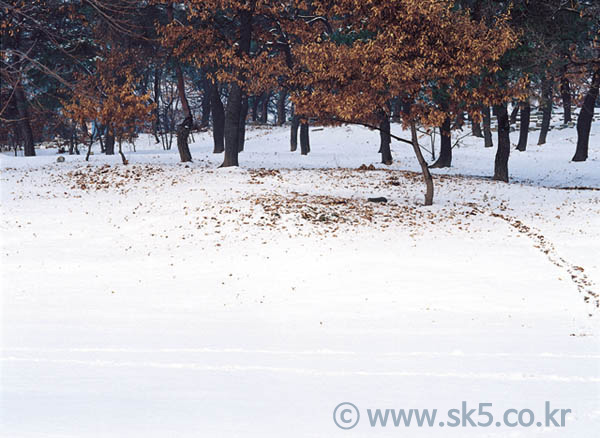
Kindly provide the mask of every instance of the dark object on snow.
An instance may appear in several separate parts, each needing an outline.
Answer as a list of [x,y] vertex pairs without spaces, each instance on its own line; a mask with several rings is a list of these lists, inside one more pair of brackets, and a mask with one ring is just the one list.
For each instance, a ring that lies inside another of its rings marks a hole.
[[56,161],[59,163],[65,162],[65,157],[63,156],[58,156]]
[[363,171],[372,171],[377,170],[373,164],[371,164],[368,166],[364,164],[363,164],[356,169],[356,170]]
[[383,197],[377,197],[373,198],[368,198],[368,202],[381,203],[386,203],[388,202],[387,198]]

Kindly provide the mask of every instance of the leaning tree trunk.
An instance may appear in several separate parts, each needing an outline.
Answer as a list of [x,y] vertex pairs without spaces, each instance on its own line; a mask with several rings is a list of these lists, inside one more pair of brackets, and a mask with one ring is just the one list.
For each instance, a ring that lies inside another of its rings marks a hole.
[[185,87],[182,69],[178,63],[177,63],[175,67],[177,79],[177,87],[185,119],[177,128],[177,144],[181,162],[187,162],[192,161],[191,153],[189,148],[188,139],[193,126],[193,118],[185,92]]
[[568,124],[572,121],[571,106],[572,101],[571,94],[570,84],[568,79],[565,75],[561,78],[561,82],[560,89],[562,102],[563,106],[564,116],[564,124]]
[[19,117],[18,124],[23,142],[24,148],[24,156],[36,156],[33,132],[31,126],[29,113],[27,105],[27,102],[20,79],[14,89],[14,96],[18,114]]
[[440,129],[441,145],[440,154],[437,161],[430,166],[432,168],[443,168],[451,166],[452,158],[452,153],[451,134],[450,130],[451,128],[451,121],[449,116],[447,116],[444,121]]
[[494,111],[498,121],[498,146],[495,159],[494,174],[493,179],[499,181],[508,182],[509,178],[508,171],[508,163],[510,151],[510,128],[509,117],[506,104],[495,106]]
[[189,149],[188,140],[190,133],[192,129],[192,121],[191,117],[187,117],[177,128],[177,145],[180,156],[181,162],[188,162],[192,161],[192,157]]
[[589,140],[593,118],[595,104],[598,97],[600,86],[600,66],[595,71],[593,76],[591,85],[585,98],[578,116],[577,125],[577,131],[578,135],[576,151],[572,161],[578,162],[588,160]]
[[128,163],[128,161],[122,150],[122,140],[119,140],[118,145],[119,146],[118,149],[119,154],[122,160],[122,164],[125,165],[129,164]]
[[248,112],[249,106],[247,96],[242,99],[241,111],[240,109],[239,133],[238,136],[239,145],[238,152],[242,152],[244,149],[245,140],[246,124],[246,120]]
[[305,123],[301,123],[300,128],[300,143],[301,155],[306,155],[310,152],[309,129],[309,124],[310,123],[306,122]]
[[[238,157],[240,142],[239,138],[240,130],[239,126],[242,118],[243,92],[238,82],[233,82],[231,86],[225,111],[225,152],[224,160],[221,167],[239,166]],[[239,14],[240,18],[240,36],[238,48],[238,56],[247,55],[250,51],[252,31],[253,3],[252,1],[249,9],[240,10]],[[239,78],[241,83],[245,83],[245,79],[242,74]]]
[[224,111],[224,107],[220,96],[219,87],[216,83],[211,86],[212,89],[211,94],[211,110],[212,116],[213,136],[214,146],[213,153],[221,153],[225,151],[224,140],[224,135],[225,129],[224,125],[225,121]]
[[384,111],[380,116],[380,123],[379,127],[380,137],[380,143],[381,163],[387,165],[391,165],[393,162],[390,145],[391,143],[390,128],[391,130],[389,117]]
[[286,120],[286,107],[285,107],[287,95],[287,91],[285,90],[281,90],[278,96],[277,107],[277,125],[281,126],[285,124]]
[[519,105],[521,106],[520,113],[521,113],[520,124],[520,130],[519,141],[516,149],[520,151],[525,151],[527,146],[529,129],[530,125],[530,119],[531,107],[529,102],[523,102]]
[[433,179],[426,162],[422,154],[418,141],[416,126],[414,122],[411,123],[411,137],[413,149],[419,163],[426,185],[426,190],[424,206],[428,206],[432,205],[433,201],[434,191]]
[[290,149],[291,152],[295,152],[297,150],[298,142],[298,131],[300,124],[300,118],[299,116],[294,114],[292,117],[291,126]]
[[493,147],[493,142],[491,128],[491,112],[489,106],[485,105],[482,112],[483,114],[483,125],[484,143],[485,147]]
[[551,79],[544,79],[542,82],[542,103],[543,105],[542,124],[538,141],[538,145],[542,145],[546,143],[547,134],[549,130],[552,112],[553,83]]

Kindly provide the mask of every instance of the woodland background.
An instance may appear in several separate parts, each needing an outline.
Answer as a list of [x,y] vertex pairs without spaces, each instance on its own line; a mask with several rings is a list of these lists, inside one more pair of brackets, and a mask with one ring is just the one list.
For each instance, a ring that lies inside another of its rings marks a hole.
[[[249,1],[214,0],[163,1],[99,0],[1,0],[0,5],[1,59],[0,145],[33,157],[38,144],[51,141],[70,154],[90,153],[92,144],[98,141],[104,154],[122,153],[122,142],[131,142],[140,132],[150,132],[165,150],[177,147],[182,162],[193,160],[188,145],[190,132],[211,129],[214,140],[214,153],[224,153],[222,166],[237,166],[239,152],[243,151],[247,124],[291,124],[290,147],[304,154],[310,153],[309,125],[361,124],[380,131],[381,163],[392,164],[391,139],[412,144],[429,187],[431,179],[416,136],[418,130],[439,129],[440,153],[429,166],[446,168],[452,164],[451,132],[470,123],[472,132],[487,147],[497,144],[493,179],[507,181],[511,126],[518,122],[519,136],[517,151],[526,149],[532,108],[541,114],[538,144],[545,144],[554,105],[562,105],[563,128],[576,128],[577,142],[572,161],[587,160],[590,132],[600,81],[600,5],[594,0],[446,1],[429,0]],[[391,134],[390,119],[411,128],[412,138],[401,138]],[[429,188],[426,202],[430,204],[433,190]]]

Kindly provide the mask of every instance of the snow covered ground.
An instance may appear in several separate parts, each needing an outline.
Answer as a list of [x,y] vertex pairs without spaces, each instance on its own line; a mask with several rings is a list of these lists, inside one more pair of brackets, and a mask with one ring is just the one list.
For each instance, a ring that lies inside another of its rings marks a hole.
[[[589,161],[572,164],[575,130],[551,130],[547,146],[534,146],[538,136],[532,133],[527,153],[511,152],[511,184],[491,182],[495,149],[484,149],[480,139],[468,138],[454,150],[454,167],[435,171],[436,194],[433,208],[421,207],[424,189],[410,148],[394,142],[394,166],[378,165],[378,133],[354,126],[311,131],[311,155],[288,152],[288,128],[251,129],[239,169],[217,169],[223,157],[212,155],[210,133],[194,134],[193,164],[179,164],[176,151],[160,151],[149,136],[141,136],[136,153],[126,150],[130,164],[122,167],[118,156],[93,155],[88,165],[81,156],[68,156],[62,164],[51,149],[32,159],[2,155],[2,212],[1,437],[281,437],[393,436],[452,437],[587,437],[600,428],[600,351],[597,301],[600,282],[600,190],[600,161],[600,123],[594,124]],[[367,409],[439,409],[435,427],[370,427]],[[529,409],[543,422],[545,400],[554,408],[572,409],[564,427],[496,427],[506,408]],[[495,421],[491,427],[441,427],[449,408],[460,408],[463,400],[471,409],[488,402]],[[350,401],[360,409],[360,422],[351,430],[341,430],[333,420],[335,406]],[[369,203],[367,197],[386,196],[388,204]],[[361,165],[374,164],[378,171],[356,170]]]

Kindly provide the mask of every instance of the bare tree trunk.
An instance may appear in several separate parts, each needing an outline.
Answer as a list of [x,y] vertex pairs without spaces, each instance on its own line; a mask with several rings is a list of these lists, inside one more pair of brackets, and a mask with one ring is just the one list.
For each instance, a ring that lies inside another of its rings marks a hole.
[[267,124],[268,120],[268,107],[270,102],[271,92],[269,91],[264,94],[264,98],[261,103],[261,111],[260,118],[259,122],[262,124]]
[[180,157],[181,162],[188,162],[192,161],[192,157],[189,148],[188,141],[189,135],[192,129],[192,122],[191,118],[186,118],[177,128],[177,145]]
[[237,83],[233,83],[230,88],[230,89],[225,110],[225,154],[224,161],[221,167],[238,166],[239,138],[239,124],[241,116],[241,105],[242,95],[240,87]]
[[262,95],[260,96],[253,96],[252,101],[252,113],[251,117],[253,122],[258,122],[259,115],[258,114],[258,110],[260,102]]
[[572,101],[571,94],[570,84],[568,79],[565,75],[561,79],[560,89],[564,113],[563,117],[564,125],[572,121],[571,106]]
[[202,116],[200,126],[200,128],[205,128],[209,126],[210,120],[211,111],[212,103],[212,97],[213,89],[211,81],[205,76],[202,81],[202,86],[203,92],[201,108],[202,106]]
[[291,128],[291,133],[290,148],[291,152],[295,152],[297,150],[298,142],[298,131],[300,124],[300,118],[299,116],[294,114],[292,117]]
[[86,154],[85,160],[86,162],[89,161],[89,156],[90,158],[92,148],[93,140],[90,140],[90,144],[88,146],[88,150]]
[[301,155],[306,155],[310,152],[309,129],[309,124],[310,123],[306,122],[305,123],[301,123],[300,128],[300,143]]
[[114,155],[115,151],[114,147],[115,145],[115,139],[114,134],[109,126],[107,129],[105,145],[105,151],[106,155]]
[[547,134],[549,130],[552,112],[552,108],[553,86],[552,80],[547,78],[542,81],[542,99],[543,109],[542,124],[538,141],[538,145],[542,145],[546,143]]
[[390,129],[391,129],[389,116],[383,111],[380,115],[380,123],[379,127],[380,139],[380,146],[381,160],[382,164],[389,165],[393,164],[393,160],[390,146],[391,142]]
[[192,158],[188,143],[189,135],[193,127],[193,118],[185,92],[185,87],[183,75],[180,65],[176,63],[175,67],[177,79],[177,86],[183,112],[185,117],[183,122],[177,127],[177,144],[181,162],[187,162],[192,161]]
[[515,105],[510,114],[510,123],[511,125],[515,124],[518,116],[519,110],[519,104]]
[[[225,152],[224,160],[221,167],[239,166],[238,157],[240,142],[239,136],[240,130],[239,126],[241,120],[243,93],[238,83],[234,82],[231,86],[225,111]],[[238,47],[239,55],[248,54],[250,50],[252,31],[252,21],[254,10],[254,2],[250,2],[251,4],[249,9],[244,9],[239,11],[240,21],[240,38]],[[245,78],[241,77],[243,83]]]
[[422,154],[418,141],[418,137],[415,123],[413,121],[411,124],[411,136],[413,149],[421,168],[424,180],[426,184],[426,191],[424,205],[428,206],[432,205],[433,201],[434,191],[433,179],[426,162]]
[[157,67],[154,74],[154,100],[155,106],[154,110],[153,131],[155,137],[156,143],[160,143],[160,139],[158,134],[160,131],[160,93],[161,70]]
[[279,92],[277,104],[277,125],[281,126],[285,124],[286,120],[286,105],[285,107],[287,96],[287,91],[284,89]]
[[593,118],[595,105],[600,89],[600,66],[595,71],[593,76],[591,85],[585,98],[580,111],[577,122],[577,131],[578,135],[576,151],[572,161],[578,162],[588,160],[589,140]]
[[402,108],[402,103],[400,98],[396,98],[393,102],[392,107],[393,108],[392,115],[392,121],[398,124],[401,120]]
[[106,149],[105,148],[102,134],[100,128],[99,129],[98,139],[100,144],[100,149],[101,153],[105,153]]
[[509,178],[508,169],[508,163],[510,152],[510,128],[509,117],[506,104],[495,106],[494,111],[498,121],[498,147],[495,159],[494,174],[493,179],[499,181],[508,182]]
[[463,112],[462,110],[458,112],[456,116],[456,128],[461,130],[464,125],[465,121],[465,117],[464,110]]
[[[71,136],[73,143],[73,148],[76,155],[80,155],[79,146],[79,137],[77,133],[77,126],[74,122],[71,125]],[[87,132],[87,129],[84,124],[83,128],[84,132]]]
[[483,133],[482,131],[480,122],[476,121],[471,117],[469,117],[472,127],[472,135],[476,137],[483,138]]
[[19,144],[20,146],[22,133],[20,127],[17,122],[13,127],[14,133],[14,139],[13,143],[14,149],[14,153],[15,157],[18,156]]
[[213,136],[214,146],[213,153],[221,153],[225,151],[224,140],[224,134],[225,128],[224,126],[225,120],[223,103],[222,103],[218,84],[211,84],[211,108],[212,116]]
[[[88,148],[85,159],[86,162],[89,161],[89,157],[90,157],[94,140],[94,135],[95,131],[94,130],[96,126],[95,122],[94,122],[91,134],[89,135],[90,139],[88,146]],[[82,127],[84,131],[85,133],[86,131],[85,125]]]
[[443,168],[451,166],[452,159],[452,155],[451,132],[450,133],[451,125],[451,121],[448,115],[440,128],[441,145],[440,154],[436,162],[429,167],[434,168]]
[[74,142],[74,137],[73,133],[72,128],[69,128],[65,127],[65,128],[67,131],[69,139],[69,149],[68,154],[70,155],[74,155],[75,152],[74,151],[75,147]]
[[484,143],[485,147],[493,147],[493,142],[491,128],[491,114],[489,106],[485,105],[483,109],[483,125]]
[[531,107],[528,101],[520,103],[521,107],[520,130],[519,141],[516,149],[520,151],[525,151],[527,146],[529,129],[530,125],[530,119]]
[[238,137],[239,145],[238,152],[242,152],[244,149],[245,140],[246,122],[249,106],[248,103],[248,97],[243,97],[242,102],[240,113],[239,132]]
[[[185,83],[182,69],[177,59],[173,59],[177,81],[177,87],[179,98],[181,103],[184,116],[184,120],[177,128],[177,144],[181,162],[188,162],[192,160],[191,153],[189,149],[188,140],[189,135],[193,127],[194,122],[193,115],[190,108],[185,91]],[[174,21],[173,6],[173,1],[169,1],[167,8],[168,19],[170,23]]]
[[122,142],[123,141],[119,140],[118,145],[119,146],[118,149],[119,154],[122,160],[122,164],[125,165],[129,164],[128,163],[128,161],[125,156],[122,150]]
[[[14,87],[14,101],[18,117],[17,125],[20,131],[20,135],[23,143],[24,156],[36,156],[35,144],[26,94],[23,88],[22,78],[20,76],[16,78],[16,83]],[[3,34],[2,45],[3,51],[5,47],[9,48],[13,47],[19,49],[20,32],[17,27],[16,32],[9,32],[8,36]],[[20,66],[21,57],[13,52],[13,62],[15,66]],[[2,56],[4,58],[4,53]],[[5,78],[0,79],[4,80]]]
[[32,128],[31,127],[30,119],[27,102],[20,79],[16,85],[14,91],[14,96],[18,114],[18,124],[23,142],[24,152],[24,156],[35,156],[36,154]]

